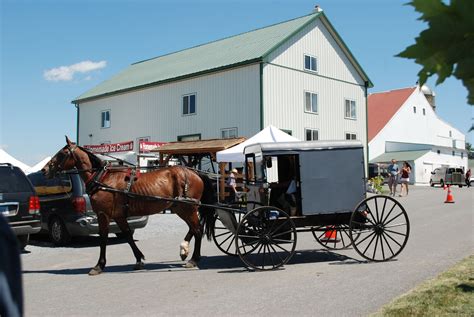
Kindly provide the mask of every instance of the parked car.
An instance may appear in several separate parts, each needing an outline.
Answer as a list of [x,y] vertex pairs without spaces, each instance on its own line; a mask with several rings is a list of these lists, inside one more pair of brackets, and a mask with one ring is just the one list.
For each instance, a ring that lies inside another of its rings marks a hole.
[[[54,178],[47,180],[41,172],[39,172],[28,175],[38,194],[41,205],[41,231],[48,234],[52,242],[56,245],[67,245],[73,236],[86,236],[99,233],[97,217],[91,206],[89,197],[86,192],[84,183],[78,174],[61,174]],[[147,215],[140,217],[129,217],[128,221],[131,231],[145,227],[148,221]],[[109,228],[109,233],[114,233],[120,237],[121,233],[120,229],[116,223],[112,221]]]
[[440,186],[449,185],[458,185],[460,188],[465,185],[465,177],[463,168],[445,167],[440,167],[435,169],[435,170],[431,172],[430,185],[432,188],[435,184],[439,184]]
[[8,163],[0,163],[0,213],[3,214],[8,221],[13,231],[16,235],[20,244],[20,248],[24,249],[28,243],[30,234],[34,234],[39,232],[41,228],[40,217],[40,202],[33,186],[29,180],[21,169]]

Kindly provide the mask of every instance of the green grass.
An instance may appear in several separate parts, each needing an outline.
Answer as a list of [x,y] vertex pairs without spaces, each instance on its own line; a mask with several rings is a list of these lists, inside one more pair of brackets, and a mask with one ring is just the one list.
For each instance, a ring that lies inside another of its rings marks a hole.
[[471,255],[435,278],[427,281],[405,294],[397,298],[383,307],[376,313],[371,316],[466,316],[474,316],[474,255]]

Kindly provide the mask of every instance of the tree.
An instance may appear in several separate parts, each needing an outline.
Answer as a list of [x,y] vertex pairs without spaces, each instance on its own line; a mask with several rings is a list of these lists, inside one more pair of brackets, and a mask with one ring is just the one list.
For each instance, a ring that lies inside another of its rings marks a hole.
[[474,151],[471,144],[468,142],[466,142],[465,147],[468,153],[468,159],[474,159]]
[[[415,44],[408,47],[396,56],[416,60],[414,61],[424,67],[418,73],[420,86],[424,84],[431,75],[438,74],[436,85],[441,84],[444,80],[452,75],[461,80],[468,91],[468,103],[474,106],[474,0],[451,0],[449,6],[441,0],[413,0],[406,5],[410,5],[423,15],[418,19],[428,23],[429,28],[421,32],[415,40]],[[474,130],[474,126],[470,129]]]

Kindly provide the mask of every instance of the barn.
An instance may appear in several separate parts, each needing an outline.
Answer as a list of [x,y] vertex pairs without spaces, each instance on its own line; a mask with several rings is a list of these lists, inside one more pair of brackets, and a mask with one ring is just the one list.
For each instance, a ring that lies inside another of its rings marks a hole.
[[367,145],[367,89],[373,86],[369,78],[322,11],[316,10],[308,15],[162,56],[134,63],[116,75],[77,97],[72,103],[76,105],[78,126],[77,137],[79,144],[97,144],[133,140],[138,148],[138,140],[146,140],[167,142],[171,141],[239,137],[250,137],[269,125],[277,127],[301,140],[332,140],[357,139]]
[[421,86],[416,86],[370,94],[368,99],[369,121],[368,137],[369,141],[369,157],[371,163],[389,163],[392,158],[398,161],[407,161],[412,167],[412,173],[410,177],[411,183],[423,184],[427,185],[430,180],[431,172],[436,168],[444,166],[467,168],[467,152],[465,148],[465,135],[461,132],[439,118],[436,112],[435,94],[427,85]]

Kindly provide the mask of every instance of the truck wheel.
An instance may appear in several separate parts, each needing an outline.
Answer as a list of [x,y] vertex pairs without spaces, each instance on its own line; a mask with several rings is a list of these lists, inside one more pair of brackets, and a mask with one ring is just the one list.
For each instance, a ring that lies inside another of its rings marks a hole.
[[55,218],[52,218],[49,224],[49,236],[51,241],[57,246],[63,246],[67,244],[71,241],[71,237],[63,221],[58,217],[53,217]]
[[444,182],[442,178],[440,181],[440,186],[443,187],[444,187]]
[[429,183],[431,187],[434,187],[434,184],[432,180],[430,178],[430,182]]

